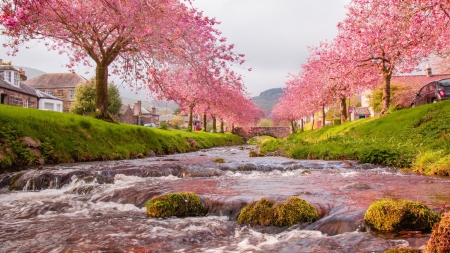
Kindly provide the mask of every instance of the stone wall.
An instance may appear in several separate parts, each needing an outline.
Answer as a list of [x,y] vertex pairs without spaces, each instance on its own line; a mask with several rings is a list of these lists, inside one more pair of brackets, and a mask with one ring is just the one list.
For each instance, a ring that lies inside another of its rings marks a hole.
[[38,108],[37,97],[35,97],[17,92],[1,88],[0,89],[0,95],[1,93],[4,101],[2,101],[3,103],[4,104],[23,107],[26,100],[28,100],[28,108]]

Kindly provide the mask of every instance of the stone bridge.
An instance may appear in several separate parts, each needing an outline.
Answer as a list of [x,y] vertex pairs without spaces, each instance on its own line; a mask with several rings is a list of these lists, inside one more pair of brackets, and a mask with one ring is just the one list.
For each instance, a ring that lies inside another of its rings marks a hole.
[[246,141],[255,136],[260,136],[265,135],[270,136],[276,138],[283,138],[291,134],[291,130],[290,127],[252,127],[247,130],[247,131],[242,128],[238,127],[233,130],[233,133],[240,136],[244,138],[245,142]]

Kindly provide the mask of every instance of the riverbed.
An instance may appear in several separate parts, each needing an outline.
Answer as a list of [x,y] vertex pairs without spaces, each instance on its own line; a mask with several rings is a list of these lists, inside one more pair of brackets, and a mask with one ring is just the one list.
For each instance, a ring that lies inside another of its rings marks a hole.
[[[196,152],[133,160],[82,163],[30,168],[22,172],[0,174],[0,252],[353,252],[382,252],[390,248],[404,246],[423,248],[431,234],[416,231],[396,234],[376,234],[366,228],[363,221],[364,213],[372,202],[383,199],[405,199],[424,203],[437,212],[449,209],[446,201],[450,202],[450,179],[401,173],[394,169],[349,161],[314,161],[296,160],[280,157],[249,157],[250,145],[215,148]],[[298,224],[291,227],[268,227],[244,225],[235,223],[239,212],[246,203],[264,198],[282,203],[291,196],[298,196],[307,201],[319,211],[321,219],[311,224]],[[144,204],[151,197],[167,193],[185,191],[193,192],[199,195],[210,213],[204,217],[156,219],[146,217]],[[225,163],[216,163],[215,158],[222,158]]]

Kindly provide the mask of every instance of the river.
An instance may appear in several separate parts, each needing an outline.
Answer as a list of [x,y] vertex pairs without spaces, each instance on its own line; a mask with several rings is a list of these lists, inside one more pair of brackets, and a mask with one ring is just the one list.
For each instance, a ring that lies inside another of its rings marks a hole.
[[[363,220],[364,213],[373,201],[390,198],[417,201],[424,203],[437,212],[450,200],[450,180],[446,178],[432,177],[401,173],[391,169],[352,161],[314,161],[296,160],[280,157],[248,157],[250,146],[233,146],[216,148],[191,153],[132,160],[68,164],[30,168],[21,173],[4,173],[0,175],[0,252],[331,252],[382,252],[393,247],[408,246],[418,248],[423,247],[431,235],[418,232],[391,234],[377,234],[366,230]],[[318,209],[321,219],[311,224],[300,224],[289,227],[265,227],[236,224],[238,213],[246,203],[263,198],[281,202],[294,195],[301,197]],[[152,197],[163,193],[188,191],[198,193],[209,209],[207,217],[156,219],[146,217],[144,203]],[[223,158],[225,163],[214,163],[215,158]],[[7,190],[11,181],[14,191]]]

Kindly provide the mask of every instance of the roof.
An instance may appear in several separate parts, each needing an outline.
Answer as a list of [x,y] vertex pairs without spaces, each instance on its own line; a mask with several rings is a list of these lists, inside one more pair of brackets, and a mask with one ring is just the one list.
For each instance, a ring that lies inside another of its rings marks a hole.
[[450,78],[450,74],[438,74],[429,76],[425,75],[417,75],[397,76],[392,76],[391,80],[391,84],[394,83],[401,83],[411,85],[414,87],[420,87],[430,82],[439,80],[444,79]]
[[[46,93],[38,90],[35,90],[38,97],[40,98],[51,99],[58,100],[62,101],[63,100],[57,97]],[[35,89],[33,88],[29,86],[30,88]]]
[[131,110],[131,109],[130,105],[122,105],[119,111],[119,115],[120,114],[124,115],[127,111],[127,110]]
[[12,66],[12,65],[0,65],[0,70],[10,70],[19,71]]
[[369,108],[367,107],[358,107],[354,108],[354,113],[358,115],[369,115],[371,114]]
[[9,83],[2,79],[0,79],[0,87],[10,90],[25,94],[37,97],[36,91],[34,88],[27,85],[23,83],[19,83],[19,87],[13,85]]
[[74,88],[81,84],[86,82],[87,80],[77,74],[73,73],[47,73],[49,74],[44,74],[34,78],[28,80],[23,82],[35,88],[39,88],[43,89],[47,88],[51,89],[52,88]]

